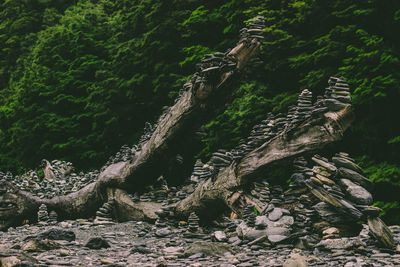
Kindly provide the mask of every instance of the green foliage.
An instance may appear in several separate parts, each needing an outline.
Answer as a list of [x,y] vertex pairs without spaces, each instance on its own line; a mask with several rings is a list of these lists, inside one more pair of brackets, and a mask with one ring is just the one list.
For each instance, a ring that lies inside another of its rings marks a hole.
[[398,201],[388,202],[382,201],[378,201],[373,204],[373,205],[378,207],[382,209],[380,216],[382,216],[386,223],[389,224],[396,224],[399,222],[400,218],[399,212],[400,210],[400,204]]
[[256,217],[257,216],[259,215],[258,211],[256,207],[255,208],[254,206],[253,211]]
[[372,164],[368,167],[363,169],[365,173],[374,183],[389,183],[396,186],[400,186],[400,169],[397,165],[386,163],[388,162],[385,162],[377,164]]

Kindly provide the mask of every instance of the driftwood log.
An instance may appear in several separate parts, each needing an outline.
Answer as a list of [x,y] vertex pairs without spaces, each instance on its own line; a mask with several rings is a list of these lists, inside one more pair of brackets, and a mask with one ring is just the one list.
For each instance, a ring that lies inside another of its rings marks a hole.
[[345,130],[349,127],[354,118],[350,105],[349,107],[337,112],[329,112],[322,115],[321,117],[309,119],[299,126],[284,131],[258,148],[251,152],[238,162],[233,162],[230,166],[219,172],[216,178],[203,181],[198,184],[196,190],[185,199],[179,202],[176,207],[176,212],[183,217],[187,216],[192,212],[196,212],[201,217],[213,217],[221,211],[221,209],[228,207],[237,214],[241,214],[242,203],[252,203],[259,209],[262,207],[245,190],[248,184],[268,172],[268,167],[290,160],[306,152],[315,151],[330,143],[337,141],[341,139]]
[[[113,189],[120,189],[130,192],[134,192],[153,182],[168,168],[167,159],[175,155],[179,148],[185,145],[185,135],[192,133],[197,129],[211,116],[215,116],[217,110],[221,110],[229,99],[233,90],[238,84],[242,71],[253,57],[259,53],[260,43],[256,38],[241,42],[226,55],[225,60],[237,65],[234,69],[223,72],[211,81],[196,83],[192,83],[192,87],[185,91],[179,100],[162,118],[149,140],[143,144],[141,150],[136,153],[130,161],[113,164],[102,172],[96,182],[90,184],[78,191],[64,196],[55,197],[51,199],[41,199],[29,193],[18,189],[8,182],[3,182],[0,186],[0,231],[12,226],[19,225],[26,220],[33,222],[36,221],[36,215],[40,204],[46,204],[49,210],[56,211],[59,219],[87,218],[93,216],[96,210],[100,207],[110,194],[122,194],[123,191],[109,190]],[[118,206],[117,213],[124,214],[132,219],[153,218],[151,207],[144,207],[134,203],[129,203],[126,197],[113,197],[125,203]]]

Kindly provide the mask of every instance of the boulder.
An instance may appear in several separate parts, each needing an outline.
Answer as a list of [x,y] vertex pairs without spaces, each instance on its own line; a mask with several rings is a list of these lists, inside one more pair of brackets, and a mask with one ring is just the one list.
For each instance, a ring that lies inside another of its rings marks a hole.
[[91,249],[95,249],[108,248],[110,247],[109,243],[104,239],[100,237],[93,237],[88,240],[88,241],[85,245],[85,247],[87,247]]
[[34,252],[42,251],[46,251],[60,248],[60,244],[59,244],[56,242],[51,240],[31,239],[29,240],[21,246],[21,249],[25,251]]

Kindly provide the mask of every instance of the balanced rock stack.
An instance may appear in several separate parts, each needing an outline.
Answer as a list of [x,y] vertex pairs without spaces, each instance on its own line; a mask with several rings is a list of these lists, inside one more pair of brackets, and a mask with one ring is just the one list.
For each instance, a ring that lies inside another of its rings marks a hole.
[[301,93],[298,98],[296,110],[293,117],[292,122],[292,124],[297,124],[311,117],[311,113],[313,108],[312,101],[312,93],[308,89],[304,89]]
[[317,96],[317,99],[313,106],[312,115],[313,116],[315,116],[319,114],[327,112],[329,110],[327,106],[326,108],[325,101],[325,100],[323,96]]
[[351,101],[349,85],[348,85],[343,77],[330,77],[329,82],[328,80],[329,87],[327,88],[326,89],[324,97],[325,97],[325,104],[331,112],[332,111],[337,111],[342,109],[350,105]]
[[221,149],[217,150],[219,151],[213,153],[211,158],[210,161],[210,166],[211,164],[214,168],[214,170],[216,173],[222,168],[224,168],[230,165],[233,159],[231,153],[225,150]]
[[39,207],[39,210],[37,214],[38,222],[40,224],[47,224],[49,220],[49,217],[47,207],[45,204],[41,204]]
[[265,133],[269,131],[271,125],[268,125],[269,121],[268,120],[264,120],[259,124],[255,125],[250,133],[250,135],[248,138],[249,141],[248,144],[249,145],[253,148],[255,148],[259,146],[263,143],[265,142]]
[[102,207],[100,207],[98,211],[96,213],[96,217],[94,221],[94,224],[111,224],[113,223],[112,219],[112,215],[113,207],[115,203],[114,199],[109,199],[108,202],[104,203]]
[[253,21],[249,26],[248,28],[244,28],[240,30],[240,39],[239,43],[245,42],[254,38],[260,41],[264,39],[264,37],[262,33],[262,31],[265,27],[265,21],[263,17],[259,17]]
[[50,210],[49,217],[49,223],[54,224],[56,224],[58,221],[58,217],[57,213],[53,210],[51,212]]
[[270,199],[270,196],[269,183],[265,181],[261,181],[263,182],[255,182],[254,185],[254,190],[251,191],[251,195],[255,197],[264,204],[269,203]]
[[191,212],[188,218],[188,231],[194,233],[199,231],[199,218],[196,214],[195,212]]
[[201,176],[204,174],[205,170],[203,168],[204,165],[200,159],[198,159],[195,163],[193,171],[191,176],[190,181],[195,182],[195,183],[199,181]]
[[92,182],[96,181],[100,172],[96,171],[85,173],[81,172],[79,175],[73,172],[72,163],[58,160],[53,160],[51,163],[46,160],[42,160],[47,163],[45,167],[52,172],[54,179],[49,180],[47,179],[40,180],[37,174],[37,171],[29,171],[26,173],[19,176],[14,176],[9,172],[5,173],[0,173],[0,178],[9,181],[18,188],[24,191],[27,191],[40,198],[51,198],[68,194],[79,190]]
[[197,80],[196,79],[196,83],[199,83],[209,81],[214,81],[215,78],[217,78],[219,73],[222,66],[222,62],[225,55],[226,54],[219,52],[217,52],[213,54],[206,54],[203,58],[201,62],[201,66],[200,69],[201,73]]
[[[388,247],[393,246],[393,239],[391,233],[379,218],[380,209],[376,207],[370,206],[373,202],[372,195],[368,190],[372,190],[372,182],[367,178],[363,176],[362,170],[347,153],[341,152],[332,157],[332,162],[322,156],[314,155],[311,159],[315,165],[312,168],[312,173],[307,167],[303,158],[295,160],[295,174],[292,175],[292,181],[296,184],[285,194],[292,195],[299,194],[299,205],[294,208],[296,220],[302,220],[297,226],[299,231],[302,227],[308,230],[310,229],[310,219],[312,219],[313,226],[319,225],[323,238],[335,238],[341,235],[350,235],[357,230],[357,222],[368,220],[372,232],[380,243]],[[312,195],[308,195],[304,190],[304,184]],[[317,219],[315,216],[315,212],[319,215]]]
[[243,212],[243,218],[245,221],[247,226],[249,227],[253,227],[255,226],[256,216],[254,212],[255,208],[255,206],[253,205],[246,205],[246,206]]
[[[255,215],[255,207],[252,205],[247,205],[243,212],[243,221],[237,225],[236,230],[238,237],[245,241],[250,241],[249,245],[251,245],[255,242],[259,242],[262,240],[267,239],[270,244],[276,245],[288,241],[291,236],[292,226],[294,223],[294,218],[290,214],[289,210],[283,208],[275,207],[275,205],[270,203],[265,210],[265,215]],[[273,197],[279,197],[278,195]],[[246,242],[242,244],[248,243]]]

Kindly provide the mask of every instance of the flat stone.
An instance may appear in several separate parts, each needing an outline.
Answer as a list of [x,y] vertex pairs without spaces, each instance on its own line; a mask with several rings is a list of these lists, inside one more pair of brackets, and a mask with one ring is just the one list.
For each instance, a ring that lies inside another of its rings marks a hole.
[[316,174],[318,174],[329,178],[331,175],[331,173],[325,168],[321,166],[314,166],[312,169],[312,171]]
[[114,264],[114,261],[110,259],[106,258],[102,258],[104,259],[100,259],[100,262],[103,264],[108,264],[106,265]]
[[332,157],[332,160],[335,165],[339,167],[343,167],[354,171],[359,173],[363,173],[363,172],[362,168],[358,166],[358,165],[351,161],[345,158],[341,157]]
[[326,221],[333,224],[342,223],[346,223],[350,221],[349,218],[347,218],[343,216],[336,211],[328,204],[324,202],[320,202],[313,206],[320,216],[322,218]]
[[316,174],[316,178],[318,178],[321,182],[330,186],[336,185],[336,183],[332,180],[322,175],[318,174]]
[[394,244],[394,240],[392,231],[391,231],[381,219],[377,217],[373,218],[372,217],[368,218],[368,226],[373,236],[383,245],[388,248],[393,248]]
[[345,187],[346,192],[354,203],[362,205],[371,205],[373,202],[372,196],[367,190],[360,186],[355,184],[349,180],[347,179],[342,179],[340,180],[341,184]]
[[339,169],[339,173],[341,177],[346,178],[356,183],[369,190],[372,189],[373,185],[373,182],[369,179],[365,177],[359,173],[353,170],[347,168],[341,167]]
[[312,157],[312,161],[313,161],[319,165],[323,167],[327,170],[332,173],[336,173],[337,169],[336,166],[330,163],[323,160],[319,159],[315,157]]

